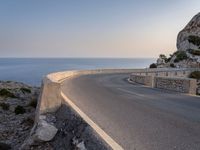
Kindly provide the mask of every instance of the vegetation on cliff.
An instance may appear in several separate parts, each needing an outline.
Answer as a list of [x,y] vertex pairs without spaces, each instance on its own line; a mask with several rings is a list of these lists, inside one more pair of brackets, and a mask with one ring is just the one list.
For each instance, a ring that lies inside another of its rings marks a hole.
[[151,63],[153,64],[150,64],[149,68],[157,68],[157,65],[155,63]]
[[200,56],[200,50],[189,49],[188,52],[193,55]]
[[12,98],[16,98],[16,97],[12,92],[11,93],[8,89],[4,88],[0,90],[0,96],[6,98],[8,97]]
[[177,57],[174,59],[175,64],[176,62],[180,62],[180,61],[188,59],[188,57],[185,51],[177,51],[172,55]]
[[189,36],[188,37],[188,41],[193,44],[197,46],[200,46],[200,37],[199,36],[191,35]]
[[192,78],[200,80],[200,71],[195,71],[191,73],[190,73],[189,77]]

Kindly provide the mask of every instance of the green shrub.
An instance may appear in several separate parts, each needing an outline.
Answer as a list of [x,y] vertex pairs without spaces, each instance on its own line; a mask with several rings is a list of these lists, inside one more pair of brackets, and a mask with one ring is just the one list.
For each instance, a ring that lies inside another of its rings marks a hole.
[[31,93],[31,90],[27,88],[20,88],[20,90],[24,93]]
[[188,41],[193,44],[197,46],[200,46],[200,37],[198,36],[196,36],[192,35],[188,37]]
[[177,62],[187,59],[188,57],[185,51],[178,51],[173,54],[176,55],[176,60],[175,58],[174,62]]
[[172,63],[171,62],[170,67],[175,68],[176,66]]
[[33,99],[29,102],[28,106],[30,106],[36,108],[37,104],[37,99]]
[[6,89],[1,89],[0,92],[0,96],[5,97],[17,98],[16,97],[16,96],[8,90]]
[[0,103],[0,107],[1,106],[3,110],[9,110],[10,105],[7,103]]
[[23,106],[18,105],[15,109],[15,114],[24,114],[26,111]]
[[153,63],[148,67],[151,68],[157,68],[157,65],[154,63]]
[[198,79],[199,81],[200,77],[200,71],[193,71],[195,72],[191,72],[189,76],[191,78]]
[[200,56],[200,50],[189,49],[188,51],[190,54]]

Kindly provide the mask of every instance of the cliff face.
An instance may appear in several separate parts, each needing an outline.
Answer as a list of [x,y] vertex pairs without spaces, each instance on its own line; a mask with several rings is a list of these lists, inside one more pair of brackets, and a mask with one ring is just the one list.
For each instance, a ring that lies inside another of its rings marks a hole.
[[184,51],[192,49],[193,50],[199,50],[200,52],[200,13],[198,13],[198,14],[194,16],[191,20],[182,31],[179,32],[177,39],[177,49],[180,50]]
[[177,37],[177,51],[170,55],[171,56],[167,58],[165,55],[161,57],[161,55],[159,58],[156,64],[158,68],[169,67],[188,68],[192,67],[193,68],[200,68],[200,12],[194,16],[191,20],[185,27],[184,29],[180,31]]

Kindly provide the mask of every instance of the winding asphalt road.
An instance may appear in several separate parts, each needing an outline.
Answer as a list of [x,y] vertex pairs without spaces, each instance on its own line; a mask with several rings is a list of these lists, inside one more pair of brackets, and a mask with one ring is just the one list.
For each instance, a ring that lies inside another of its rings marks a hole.
[[126,150],[200,150],[200,97],[195,97],[159,89],[154,89],[135,84],[130,84],[127,80],[129,74],[101,74],[97,75],[86,75],[73,78],[64,82],[62,87],[62,91],[85,113],[119,144]]

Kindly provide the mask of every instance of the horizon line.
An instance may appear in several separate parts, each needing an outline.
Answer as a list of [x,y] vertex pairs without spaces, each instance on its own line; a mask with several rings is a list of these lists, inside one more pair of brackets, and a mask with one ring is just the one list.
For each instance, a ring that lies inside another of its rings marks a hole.
[[4,59],[8,58],[7,59],[11,58],[15,59],[13,58],[20,59],[30,59],[28,58],[33,59],[52,59],[50,58],[55,59],[155,59],[158,57],[0,57],[0,59]]

